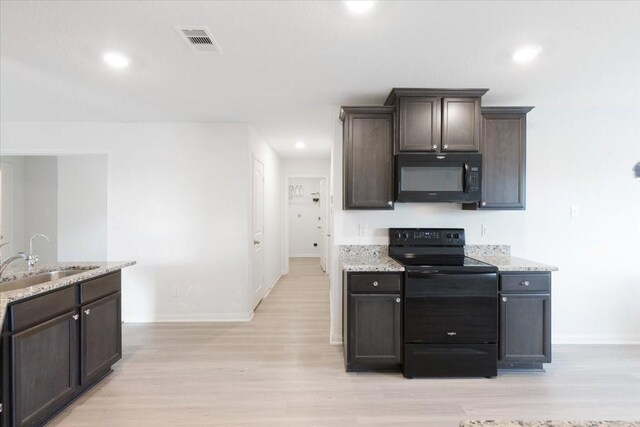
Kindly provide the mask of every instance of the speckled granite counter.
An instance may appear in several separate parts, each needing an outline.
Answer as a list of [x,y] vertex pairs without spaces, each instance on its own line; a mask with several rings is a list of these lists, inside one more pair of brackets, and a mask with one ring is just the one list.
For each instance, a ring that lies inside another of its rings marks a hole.
[[339,245],[339,258],[342,269],[346,271],[384,271],[399,272],[404,271],[404,267],[400,264],[388,256],[388,245]]
[[[6,309],[9,303],[23,299],[55,289],[60,288],[118,270],[135,264],[135,261],[125,261],[121,262],[94,262],[72,263],[60,263],[39,265],[32,271],[27,271],[25,267],[20,266],[8,269],[4,272],[0,286],[0,327],[3,325]],[[58,280],[43,283],[19,289],[7,291],[2,291],[2,284],[12,280],[56,270],[67,270],[69,269],[81,269],[87,271],[81,273],[62,278]]]
[[[350,271],[404,271],[404,267],[388,256],[388,245],[339,245],[339,258],[343,270]],[[465,250],[465,255],[483,262],[496,266],[499,271],[524,271],[541,272],[558,271],[557,267],[521,258],[510,256],[510,245],[466,245]]]
[[504,272],[515,271],[544,272],[558,271],[557,267],[529,260],[508,255],[499,255],[495,256],[489,255],[473,255],[471,257],[477,260],[496,266],[499,271],[506,271]]
[[511,256],[510,245],[467,245],[465,248],[465,255],[480,261],[496,266],[499,271],[520,271],[545,272],[558,271],[557,267],[517,257]]

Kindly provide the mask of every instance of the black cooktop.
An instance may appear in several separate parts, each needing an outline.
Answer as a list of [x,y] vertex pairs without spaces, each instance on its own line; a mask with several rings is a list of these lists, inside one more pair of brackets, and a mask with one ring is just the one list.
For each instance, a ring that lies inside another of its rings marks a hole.
[[464,229],[418,228],[406,229],[389,229],[390,241],[389,256],[405,266],[406,271],[413,272],[434,273],[438,272],[447,273],[481,273],[486,272],[490,273],[497,272],[497,267],[485,263],[464,255],[465,235]]

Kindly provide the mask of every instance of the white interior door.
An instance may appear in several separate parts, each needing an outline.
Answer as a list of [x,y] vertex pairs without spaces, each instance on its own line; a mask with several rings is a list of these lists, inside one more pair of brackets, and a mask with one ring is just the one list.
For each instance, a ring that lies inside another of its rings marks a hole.
[[329,246],[328,237],[329,232],[328,227],[328,191],[326,178],[322,178],[320,181],[320,210],[321,214],[320,229],[320,261],[322,270],[326,272],[327,270],[328,246]]
[[254,310],[266,293],[266,287],[264,281],[264,251],[263,247],[264,233],[264,165],[258,160],[254,158],[253,163],[253,197],[252,220],[252,226],[253,244],[251,273],[252,287],[252,303]]

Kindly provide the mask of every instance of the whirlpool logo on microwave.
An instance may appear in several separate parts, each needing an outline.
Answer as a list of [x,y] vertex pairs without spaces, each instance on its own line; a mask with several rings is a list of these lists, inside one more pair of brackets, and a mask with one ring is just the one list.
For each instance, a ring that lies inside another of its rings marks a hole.
[[447,156],[439,155],[435,157],[438,159],[445,159],[446,157]]

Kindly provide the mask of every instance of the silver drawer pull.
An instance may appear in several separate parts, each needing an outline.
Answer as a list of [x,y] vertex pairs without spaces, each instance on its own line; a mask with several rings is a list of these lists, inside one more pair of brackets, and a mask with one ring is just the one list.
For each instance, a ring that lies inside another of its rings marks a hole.
[[85,311],[84,309],[84,313],[87,315],[90,315],[90,311],[92,311],[90,309],[86,309]]
[[401,302],[401,299],[400,298],[396,298],[396,302],[399,303]]
[[503,297],[502,300],[503,302],[507,302],[508,298],[507,300],[507,297]]
[[526,280],[524,281],[522,281],[521,284],[523,286],[530,286],[530,281]]
[[75,320],[78,320],[79,319],[79,315],[77,314],[76,314],[71,317]]
[[379,284],[377,281],[374,281],[373,284],[373,286],[377,287]]

